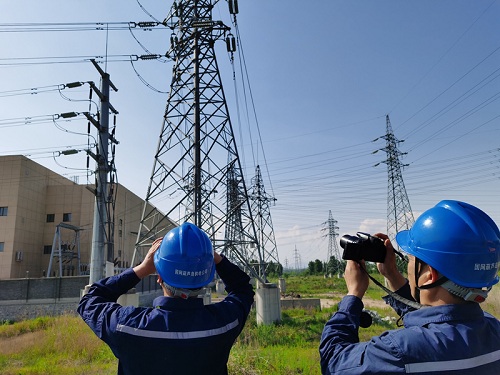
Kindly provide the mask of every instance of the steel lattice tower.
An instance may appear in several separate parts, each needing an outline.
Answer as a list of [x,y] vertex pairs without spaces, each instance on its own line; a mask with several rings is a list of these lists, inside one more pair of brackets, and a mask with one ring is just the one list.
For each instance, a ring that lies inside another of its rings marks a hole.
[[143,252],[156,237],[162,236],[174,226],[186,221],[192,222],[208,233],[217,251],[226,254],[239,264],[248,262],[248,248],[254,247],[260,258],[265,258],[257,238],[249,201],[217,62],[214,46],[217,40],[232,37],[229,27],[212,19],[212,10],[217,0],[181,0],[174,3],[163,24],[172,30],[171,45],[166,55],[173,60],[173,73],[169,94],[140,226],[134,258],[144,256]]
[[387,213],[387,234],[395,246],[395,237],[396,233],[402,230],[408,229],[414,224],[414,219],[410,204],[402,176],[402,171],[403,167],[407,166],[400,161],[400,157],[406,154],[401,152],[398,148],[398,144],[404,141],[397,139],[394,135],[388,114],[386,117],[386,135],[380,138],[386,139],[386,147],[382,150],[386,152],[387,158],[383,163],[387,164],[388,180]]
[[301,266],[301,257],[296,246],[295,247],[294,253],[295,271],[299,271],[299,270]]
[[[245,231],[243,217],[243,209],[247,203],[247,199],[239,187],[242,182],[242,176],[236,170],[234,164],[228,168],[227,183],[227,220],[225,228],[225,247],[226,255],[249,273],[251,269],[255,271],[257,268],[253,267],[253,263],[249,250],[255,243],[246,241],[244,235]],[[252,222],[246,221],[247,225]]]
[[262,254],[264,258],[258,258],[259,254],[253,251],[249,254],[251,259],[259,262],[258,266],[261,274],[268,275],[268,266],[273,262],[277,267],[279,263],[277,248],[271,216],[270,209],[270,204],[274,204],[276,199],[267,193],[264,186],[260,166],[256,166],[255,176],[252,180],[252,190],[250,196],[252,215],[254,219],[259,243],[262,249]]
[[[324,237],[328,236],[328,247],[327,260],[326,262],[327,266],[327,270],[326,274],[333,273],[338,273],[342,272],[341,266],[342,258],[341,260],[340,250],[338,247],[336,239],[338,236],[338,232],[336,231],[340,228],[337,225],[338,222],[333,217],[331,210],[329,210],[329,217],[328,221],[323,223],[323,224],[328,226],[322,230],[328,230],[328,232]],[[332,257],[336,259],[335,265],[333,269],[329,269],[329,264]]]

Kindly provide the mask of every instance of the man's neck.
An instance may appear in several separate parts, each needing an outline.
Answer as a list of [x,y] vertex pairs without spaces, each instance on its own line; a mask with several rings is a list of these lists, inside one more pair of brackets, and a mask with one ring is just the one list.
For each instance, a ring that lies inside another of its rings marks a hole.
[[462,304],[467,302],[459,297],[455,296],[447,291],[447,290],[439,286],[433,288],[422,290],[420,290],[420,303],[427,306],[437,306],[451,304]]

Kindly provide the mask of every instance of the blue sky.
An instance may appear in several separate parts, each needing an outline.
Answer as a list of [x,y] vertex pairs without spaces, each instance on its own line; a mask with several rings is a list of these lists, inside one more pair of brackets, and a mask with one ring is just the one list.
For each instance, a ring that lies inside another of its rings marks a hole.
[[[261,166],[267,191],[278,199],[271,213],[281,262],[293,268],[295,247],[304,266],[313,259],[326,259],[328,241],[323,230],[330,210],[338,223],[340,235],[360,230],[369,232],[386,231],[387,172],[385,164],[373,166],[386,158],[383,152],[372,152],[385,146],[383,139],[372,141],[385,134],[385,117],[388,113],[397,139],[401,139],[400,150],[405,152],[403,178],[415,216],[442,199],[458,199],[477,205],[500,223],[499,180],[500,86],[498,77],[500,64],[500,1],[486,0],[351,1],[239,0],[238,28],[253,100],[246,102],[252,113],[246,116],[239,72],[242,61],[236,56],[236,84],[222,40],[217,48],[222,77],[240,153],[249,182],[257,163]],[[20,1],[0,4],[0,78],[2,85],[0,92],[0,154],[23,154],[67,177],[78,176],[80,184],[88,181],[84,154],[53,157],[66,148],[87,148],[86,120],[52,121],[52,114],[89,111],[88,87],[57,90],[58,85],[76,81],[99,81],[99,75],[90,62],[71,63],[89,56],[108,56],[105,67],[119,91],[111,94],[111,102],[118,111],[116,161],[119,182],[143,198],[146,194],[170,82],[171,63],[167,61],[124,61],[131,55],[164,54],[169,44],[170,30],[113,29],[130,22],[163,20],[173,2],[154,0]],[[14,25],[40,23],[92,24],[103,21],[109,31],[60,31],[12,32]],[[213,15],[230,26],[226,1],[219,1]],[[234,106],[237,94],[241,108]]]

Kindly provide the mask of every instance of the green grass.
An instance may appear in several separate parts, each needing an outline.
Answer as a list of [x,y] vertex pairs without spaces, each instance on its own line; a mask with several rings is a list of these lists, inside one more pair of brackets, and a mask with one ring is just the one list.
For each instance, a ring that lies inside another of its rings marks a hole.
[[[40,317],[36,319],[13,323],[0,324],[0,375],[74,375],[93,374],[106,375],[116,374],[117,361],[108,346],[98,339],[80,318],[72,315],[55,317]],[[336,306],[324,310],[306,309],[282,310],[282,323],[270,325],[257,325],[254,310],[250,315],[248,322],[232,349],[228,365],[229,373],[241,375],[267,375],[320,374],[318,346],[324,324],[336,310]],[[317,277],[290,276],[287,281],[287,288],[292,287],[306,296],[316,296],[330,293],[333,300],[337,302],[345,292],[345,284],[342,279]],[[365,341],[387,330],[396,328],[393,323],[376,323],[370,327],[359,331],[361,341]],[[500,287],[496,286],[482,308],[498,317],[500,309]],[[382,316],[397,316],[389,307],[369,308],[376,311]],[[375,287],[370,287],[366,297],[378,298],[385,293]]]
[[307,374],[309,375],[320,374],[319,361],[319,353],[317,347],[296,347],[268,346],[256,349],[254,348],[242,348],[237,345],[232,349],[228,367],[229,374],[248,375],[278,375]]
[[[116,374],[117,361],[108,346],[98,339],[79,317],[66,315],[52,318],[46,317],[0,326],[0,373],[7,375],[39,375]],[[228,365],[231,374],[277,374],[320,374],[318,344],[324,324],[333,313],[335,308],[321,310],[305,309],[283,310],[282,323],[270,325],[258,325],[253,311],[242,333],[233,347]],[[378,332],[384,331],[386,327],[378,326]]]
[[[285,278],[286,286],[286,293],[296,295],[298,294],[302,297],[311,297],[323,294],[333,293],[345,294],[347,291],[344,280],[336,277],[330,278],[325,278],[322,276],[289,276]],[[271,282],[277,283],[277,280],[271,280]]]
[[322,311],[298,309],[284,310],[282,314],[282,323],[270,325],[257,325],[255,315],[251,314],[244,330],[233,347],[228,365],[229,373],[234,374],[240,374],[244,375],[251,374],[319,374],[319,359],[318,344],[325,322],[333,312],[333,308]]
[[0,338],[7,338],[20,335],[26,333],[39,331],[48,328],[54,324],[54,319],[47,317],[40,317],[30,320],[23,321],[13,324],[9,324],[9,322],[5,322],[4,324],[0,325]]
[[[0,373],[4,375],[12,375],[65,374],[69,375],[86,374],[111,374],[116,373],[116,361],[110,349],[93,334],[81,319],[74,316],[66,315],[52,318],[46,317],[0,326]],[[29,331],[25,328],[29,326]]]
[[[308,298],[321,296],[322,297],[332,294],[340,298],[347,293],[347,289],[344,279],[336,277],[326,278],[321,276],[291,275],[285,276],[286,286],[286,293],[292,295],[299,295],[303,298]],[[366,295],[368,298],[379,299],[386,294],[386,293],[372,282],[370,282]],[[383,277],[379,274],[374,274],[373,277],[382,284],[384,283]],[[278,284],[278,279],[270,279],[271,282]]]

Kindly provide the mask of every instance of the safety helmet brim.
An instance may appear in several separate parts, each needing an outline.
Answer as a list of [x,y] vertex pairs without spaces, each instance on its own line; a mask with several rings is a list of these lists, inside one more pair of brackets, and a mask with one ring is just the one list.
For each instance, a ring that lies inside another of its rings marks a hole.
[[408,244],[410,243],[410,230],[405,230],[398,232],[396,235],[396,241],[400,248],[405,252],[411,255],[416,256],[413,252],[411,248]]

